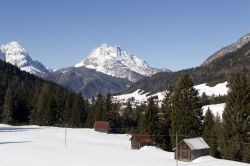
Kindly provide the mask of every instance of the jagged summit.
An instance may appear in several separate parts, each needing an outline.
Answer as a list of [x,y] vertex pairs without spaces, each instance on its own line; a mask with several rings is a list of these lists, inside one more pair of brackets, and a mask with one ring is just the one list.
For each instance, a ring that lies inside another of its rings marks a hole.
[[156,73],[164,70],[160,69],[156,69],[151,67],[143,60],[138,58],[134,55],[122,50],[120,47],[116,46],[111,46],[105,43],[91,51],[89,55],[79,63],[74,66],[77,67],[84,67],[92,69],[94,69],[97,71],[113,76],[121,78],[126,78],[129,80],[134,82],[146,76],[150,76]]
[[249,33],[245,35],[239,39],[239,40],[232,44],[223,48],[216,52],[212,55],[206,59],[206,61],[200,66],[204,66],[221,57],[237,50],[249,42],[250,42],[250,33]]
[[27,51],[21,46],[21,44],[15,41],[12,41],[0,46],[0,59],[7,62],[20,68],[21,70],[26,71],[32,74],[35,74],[40,76],[45,74],[49,71],[48,70],[44,65],[37,61],[32,59],[29,55]]

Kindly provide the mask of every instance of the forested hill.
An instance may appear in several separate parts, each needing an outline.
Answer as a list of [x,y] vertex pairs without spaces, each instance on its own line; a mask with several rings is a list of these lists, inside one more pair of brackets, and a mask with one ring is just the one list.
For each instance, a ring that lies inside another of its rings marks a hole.
[[[71,111],[73,107],[77,108],[83,101],[81,95],[74,93],[67,89],[55,83],[48,81],[42,79],[26,72],[20,70],[19,68],[7,63],[0,60],[0,123],[19,124],[29,124],[52,125],[60,125],[63,123],[69,123],[70,115],[66,113]],[[72,121],[72,126],[74,125],[74,121]]]
[[225,55],[220,57],[206,65],[194,68],[187,69],[175,72],[168,73],[164,72],[158,73],[153,76],[149,78],[146,78],[137,82],[127,89],[124,93],[131,93],[139,89],[143,90],[147,92],[152,92],[156,93],[167,89],[171,86],[173,86],[179,77],[185,73],[189,74],[195,84],[206,83],[210,83],[211,85],[228,80],[230,76],[234,73],[238,72],[243,73],[250,73],[250,41],[243,46],[233,52],[228,53]]

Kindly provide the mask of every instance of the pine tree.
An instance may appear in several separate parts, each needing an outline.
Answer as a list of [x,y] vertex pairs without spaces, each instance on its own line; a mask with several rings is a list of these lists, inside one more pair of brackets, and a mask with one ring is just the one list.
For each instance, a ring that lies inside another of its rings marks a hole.
[[161,106],[160,112],[161,110],[161,115],[162,115],[160,119],[160,130],[159,143],[162,149],[169,151],[172,151],[171,140],[170,136],[171,122],[170,116],[171,114],[171,98],[172,92],[170,91],[171,92],[167,92]]
[[173,92],[172,102],[171,121],[171,135],[173,135],[171,138],[172,145],[175,146],[175,138],[174,136],[177,132],[180,137],[178,137],[178,140],[182,140],[184,138],[183,135],[185,136],[192,137],[200,136],[201,132],[202,122],[203,117],[202,114],[202,110],[200,102],[198,95],[198,91],[193,88],[193,83],[192,81],[187,74],[181,77],[177,82]]
[[159,110],[155,103],[153,98],[149,98],[148,100],[148,104],[146,108],[144,120],[145,131],[151,135],[154,141],[158,142],[160,132],[159,131]]
[[82,105],[83,107],[82,102],[83,102],[81,94],[78,94],[74,96],[74,102],[73,102],[71,114],[70,119],[70,126],[73,127],[79,127],[81,122],[80,119],[81,121],[80,117],[82,109]]
[[214,115],[213,114],[210,109],[209,107],[206,113],[203,124],[202,129],[203,134],[202,135],[203,137],[210,147],[209,149],[209,153],[210,155],[215,157],[220,158],[219,152],[218,150],[218,146],[217,139],[218,141],[217,129],[218,129],[216,124]]
[[10,87],[9,87],[6,92],[4,99],[3,107],[2,118],[2,122],[8,124],[14,123],[12,122],[14,121],[12,116],[14,109],[14,105],[12,91]]
[[63,121],[63,114],[65,102],[65,98],[64,100],[65,96],[64,95],[61,87],[57,87],[55,93],[55,110],[53,114],[54,114],[54,121],[57,126],[58,126],[62,125]]
[[137,126],[136,119],[137,121],[135,111],[132,107],[130,100],[129,100],[126,105],[126,107],[123,114],[122,118],[122,122],[124,130],[124,132],[130,132],[128,131],[132,132],[134,131],[133,128],[135,128]]
[[70,122],[70,118],[72,107],[74,100],[74,94],[70,92],[68,92],[66,96],[67,96],[66,99],[63,112],[62,118],[63,120],[62,119],[63,123],[63,126],[67,126],[65,127],[69,126]]
[[36,124],[41,125],[43,125],[48,126],[52,124],[53,114],[52,115],[51,104],[52,106],[51,100],[52,96],[51,95],[51,89],[49,84],[45,84],[43,87],[38,99],[37,109],[36,116]]
[[104,97],[100,94],[98,94],[94,104],[94,111],[95,113],[94,118],[95,116],[94,120],[97,121],[107,121],[107,112],[105,108],[105,104]]
[[247,137],[248,137],[247,134],[249,130],[250,125],[249,127],[250,119],[249,120],[250,112],[250,85],[245,75],[238,74],[233,77],[233,78],[229,83],[229,89],[228,96],[224,112],[223,113],[223,131],[224,136],[225,144],[223,148],[223,154],[226,159],[231,159],[241,161],[244,157],[244,152],[243,150],[245,145],[241,143],[248,142],[250,142]]
[[104,107],[106,114],[106,120],[110,122],[111,120],[111,115],[114,110],[113,111],[112,101],[112,97],[110,93],[107,93],[105,100],[105,109]]

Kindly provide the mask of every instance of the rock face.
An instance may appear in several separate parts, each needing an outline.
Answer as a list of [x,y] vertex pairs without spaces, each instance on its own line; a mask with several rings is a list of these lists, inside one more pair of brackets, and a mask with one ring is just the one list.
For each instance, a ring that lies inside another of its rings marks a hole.
[[28,52],[17,42],[13,41],[1,46],[0,47],[0,59],[9,63],[16,66],[22,70],[39,76],[43,76],[49,72],[49,71],[44,65],[37,61],[32,59],[29,55]]
[[89,55],[79,63],[74,66],[77,67],[83,67],[96,70],[96,71],[101,72],[105,74],[120,78],[128,79],[130,81],[135,82],[145,77],[150,76],[158,72],[164,71],[168,71],[169,70],[165,70],[153,68],[149,66],[146,62],[127,52],[122,50],[120,47],[114,46],[110,46],[106,44],[102,44],[102,45],[91,51]]
[[246,44],[249,42],[250,42],[250,33],[247,34],[241,38],[236,42],[219,50],[209,57],[207,59],[201,66],[205,66],[209,64],[215,60],[226,55],[235,51],[241,48]]

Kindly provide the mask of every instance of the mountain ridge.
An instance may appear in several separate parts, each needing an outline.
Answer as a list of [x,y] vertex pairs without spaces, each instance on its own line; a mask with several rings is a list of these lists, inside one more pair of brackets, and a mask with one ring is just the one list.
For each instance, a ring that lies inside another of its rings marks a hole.
[[131,81],[135,82],[145,77],[151,76],[156,73],[159,72],[164,71],[168,71],[170,70],[159,69],[153,68],[148,65],[145,61],[139,58],[134,55],[122,50],[121,47],[115,46],[111,46],[105,43],[92,50],[89,55],[85,58],[79,63],[74,66],[75,67],[87,67],[85,68],[95,69],[95,70],[106,74],[109,75],[121,78],[126,78]]
[[50,70],[37,60],[33,60],[29,55],[27,51],[21,46],[21,44],[15,41],[12,41],[2,45],[0,47],[0,59],[18,67],[22,70],[39,76],[43,76],[49,72],[50,72]]
[[201,65],[197,67],[191,68],[169,73],[161,72],[157,73],[151,77],[140,80],[121,93],[120,94],[132,93],[139,89],[143,90],[144,92],[148,92],[151,94],[163,91],[168,89],[174,86],[177,80],[181,75],[185,74],[189,74],[195,84],[200,84],[204,83],[213,84],[221,83],[227,81],[231,78],[233,74],[238,73],[244,73],[248,74],[250,71],[250,38],[249,33],[241,38],[236,42],[231,45],[223,48],[228,48],[232,46],[229,52],[225,52],[222,56],[216,56],[214,59],[211,55],[212,59],[209,63],[205,63],[206,61]]

